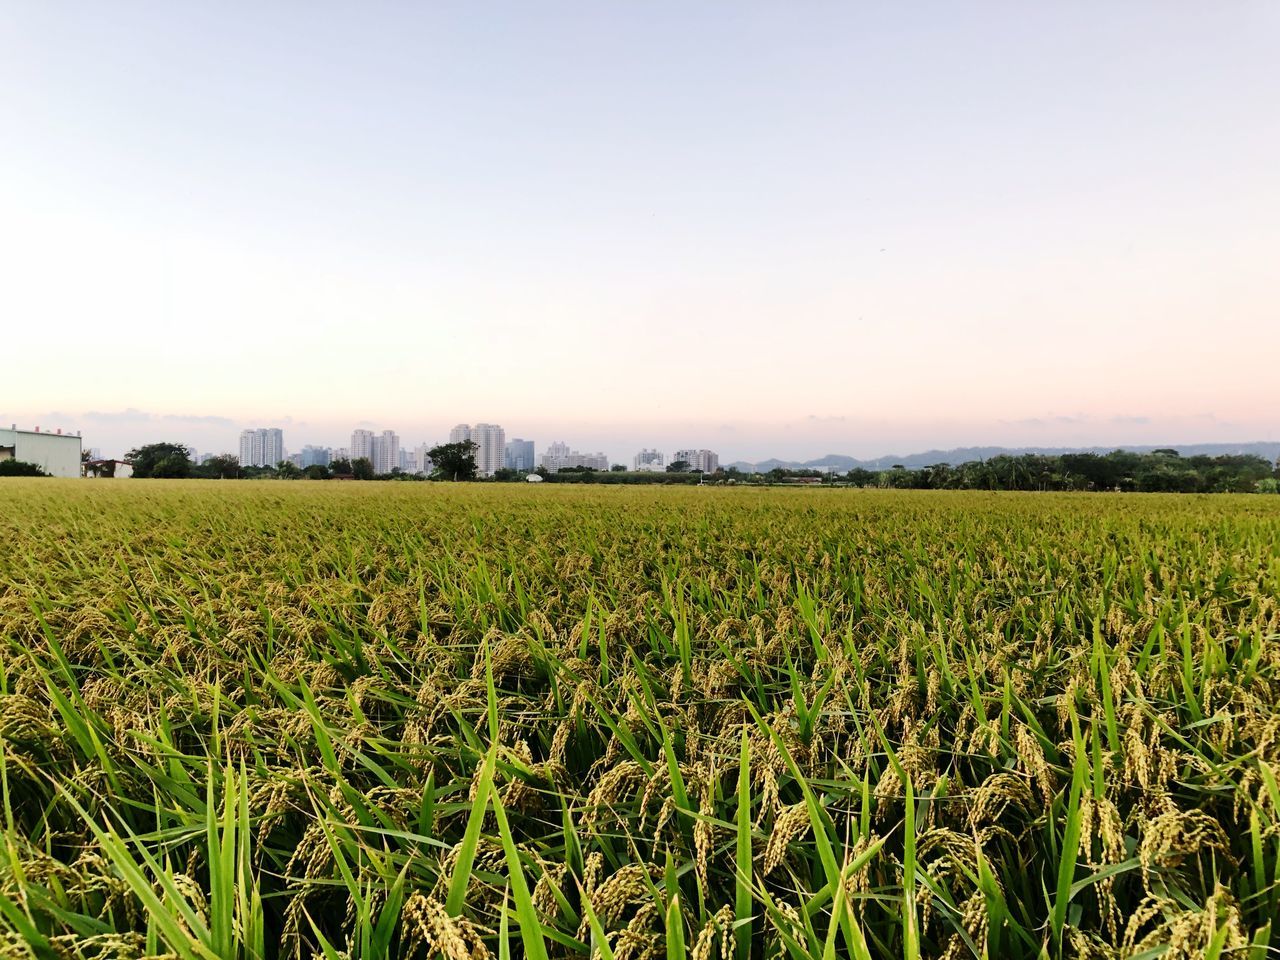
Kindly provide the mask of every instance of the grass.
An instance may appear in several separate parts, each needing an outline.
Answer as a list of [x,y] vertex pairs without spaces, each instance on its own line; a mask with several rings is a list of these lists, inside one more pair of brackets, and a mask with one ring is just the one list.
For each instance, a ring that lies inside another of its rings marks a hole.
[[0,483],[0,955],[37,958],[477,957],[780,957],[1266,957],[1280,891],[1280,498],[829,491],[180,482],[5,482]]

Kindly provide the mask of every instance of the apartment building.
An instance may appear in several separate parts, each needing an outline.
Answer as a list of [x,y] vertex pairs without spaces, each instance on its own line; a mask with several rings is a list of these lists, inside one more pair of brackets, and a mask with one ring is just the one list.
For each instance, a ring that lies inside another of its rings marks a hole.
[[678,450],[673,454],[672,462],[684,461],[688,463],[692,472],[713,473],[719,471],[719,458],[717,453],[707,449],[685,449]]
[[266,467],[273,467],[286,458],[282,430],[278,428],[249,428],[241,432],[239,444],[239,461],[241,466]]

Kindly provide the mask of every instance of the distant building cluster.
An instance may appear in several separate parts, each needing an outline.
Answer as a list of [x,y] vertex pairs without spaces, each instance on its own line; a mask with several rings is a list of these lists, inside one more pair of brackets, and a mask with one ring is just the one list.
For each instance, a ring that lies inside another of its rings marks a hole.
[[665,462],[663,454],[657,450],[644,448],[633,457],[633,470],[640,472],[661,472],[665,470]]
[[401,468],[400,443],[397,433],[393,430],[385,430],[377,434],[367,429],[355,429],[351,435],[347,459],[354,461],[360,459],[367,459],[372,466],[375,474],[387,474]]
[[532,472],[536,466],[534,441],[516,438],[506,443],[504,455],[504,465],[506,469],[524,473]]
[[603,452],[583,453],[570,449],[566,443],[558,441],[551,443],[541,458],[541,465],[548,473],[555,473],[568,468],[589,468],[599,470],[609,470],[609,462],[607,457]]
[[332,453],[330,448],[310,445],[305,445],[301,453],[299,467],[306,468],[312,466],[328,467],[332,461]]
[[[287,450],[281,427],[253,427],[240,432],[238,463],[247,468],[272,468],[286,462],[301,470],[317,467],[329,469],[338,464],[350,465],[361,459],[368,461],[375,476],[392,474],[427,475],[434,469],[429,453],[436,443],[424,442],[405,446],[394,429],[376,431],[362,427],[352,430],[348,447],[332,447],[310,444],[291,452]],[[535,440],[517,437],[507,441],[504,427],[490,423],[459,423],[449,431],[448,443],[472,441],[478,476],[488,478],[503,470],[525,475],[585,469],[601,471],[625,469],[620,465],[611,466],[608,456],[602,451],[586,452],[575,449],[563,441],[552,442],[540,456],[535,449]],[[720,470],[718,453],[704,448],[679,449],[669,455],[658,449],[643,448],[632,457],[630,468],[638,472],[663,472],[682,461],[690,472],[711,474]],[[191,449],[191,462],[203,465],[216,455]],[[0,435],[0,459],[13,454]],[[92,463],[100,459],[98,450],[90,450],[85,461]],[[39,434],[38,429],[26,434],[42,438],[56,434]]]

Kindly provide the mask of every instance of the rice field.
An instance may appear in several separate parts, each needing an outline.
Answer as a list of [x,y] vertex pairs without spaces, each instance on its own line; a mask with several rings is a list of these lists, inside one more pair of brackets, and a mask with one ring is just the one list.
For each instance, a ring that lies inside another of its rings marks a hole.
[[1280,896],[1280,498],[429,485],[0,480],[0,956],[43,958],[543,958],[1232,957],[1263,960]]

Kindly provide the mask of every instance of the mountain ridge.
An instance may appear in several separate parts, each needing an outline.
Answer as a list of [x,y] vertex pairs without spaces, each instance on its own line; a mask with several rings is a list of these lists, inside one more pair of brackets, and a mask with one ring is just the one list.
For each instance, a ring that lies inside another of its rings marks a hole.
[[1082,453],[1106,454],[1116,450],[1143,453],[1166,449],[1176,450],[1184,457],[1252,454],[1273,461],[1280,455],[1280,441],[1253,441],[1241,443],[1141,444],[1126,444],[1079,447],[985,446],[959,447],[946,450],[934,449],[910,455],[887,455],[871,459],[861,459],[834,453],[806,461],[786,460],[771,458],[755,462],[735,461],[725,466],[749,473],[764,473],[774,469],[812,469],[845,472],[858,468],[879,471],[898,465],[911,469],[943,463],[958,464],[1006,455],[1017,456],[1029,454],[1047,456]]

